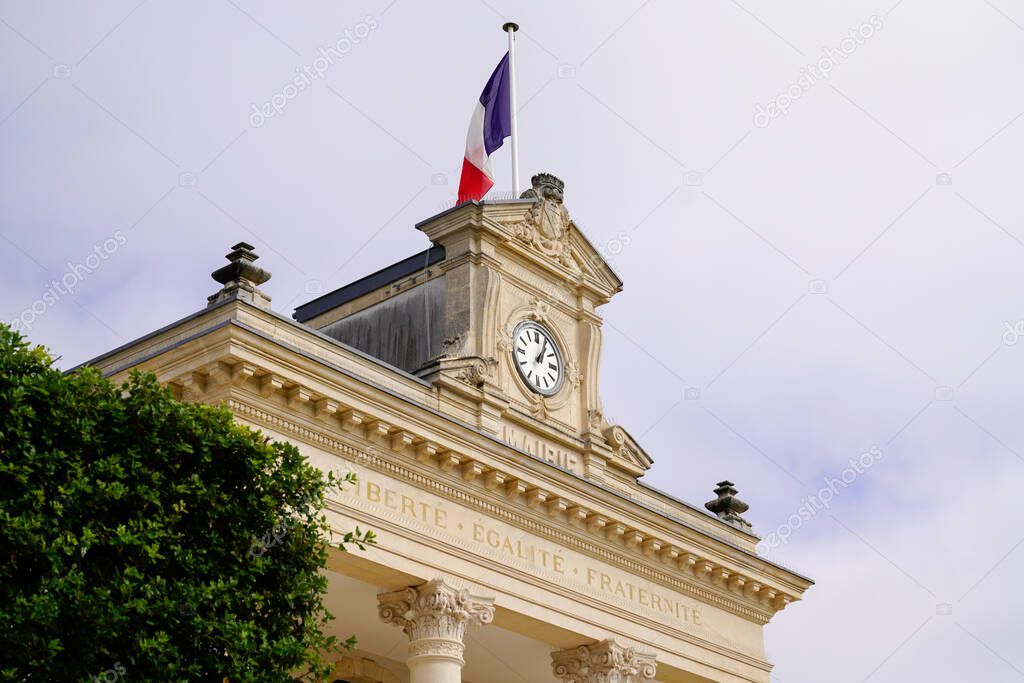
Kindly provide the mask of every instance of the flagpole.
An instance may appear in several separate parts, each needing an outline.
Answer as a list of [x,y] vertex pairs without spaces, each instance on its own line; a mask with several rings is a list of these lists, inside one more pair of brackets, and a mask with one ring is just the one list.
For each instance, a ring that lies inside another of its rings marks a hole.
[[503,31],[507,32],[508,38],[510,102],[511,140],[512,174],[514,199],[518,198],[519,192],[518,147],[517,122],[515,53],[515,45],[514,34],[519,28],[518,23],[508,22],[503,25]]

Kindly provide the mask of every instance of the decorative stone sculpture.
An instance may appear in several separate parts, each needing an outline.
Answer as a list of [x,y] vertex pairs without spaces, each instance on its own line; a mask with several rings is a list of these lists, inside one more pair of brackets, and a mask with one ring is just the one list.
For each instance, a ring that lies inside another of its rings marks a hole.
[[257,288],[271,278],[271,273],[253,264],[259,257],[251,244],[240,242],[232,247],[232,251],[226,257],[230,263],[211,273],[211,277],[223,286],[218,292],[208,297],[208,306],[213,306],[225,300],[235,298],[242,300],[264,309],[270,309],[271,298]]
[[655,654],[641,653],[634,648],[618,645],[614,640],[608,639],[597,643],[552,653],[552,664],[554,676],[564,683],[639,683],[652,680],[656,672]]
[[531,178],[532,188],[522,193],[521,199],[536,199],[525,219],[513,221],[512,232],[517,239],[529,245],[560,264],[576,275],[588,270],[570,247],[569,234],[573,227],[568,211],[563,204],[564,192],[564,182],[549,173],[538,173]]
[[746,531],[750,532],[753,526],[740,515],[749,509],[749,505],[735,497],[738,492],[733,483],[726,480],[718,483],[718,487],[714,491],[718,497],[711,501],[705,503],[705,507],[724,521]]
[[407,663],[410,669],[412,683],[456,683],[461,680],[464,647],[463,640],[466,627],[489,624],[494,616],[493,599],[471,595],[468,591],[453,588],[440,579],[434,579],[422,585],[379,595],[378,599],[379,613],[384,622],[400,626],[410,639]]

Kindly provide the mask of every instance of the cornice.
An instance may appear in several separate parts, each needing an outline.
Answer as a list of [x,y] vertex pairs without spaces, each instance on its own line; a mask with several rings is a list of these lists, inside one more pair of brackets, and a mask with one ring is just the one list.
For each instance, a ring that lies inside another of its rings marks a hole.
[[[501,269],[502,277],[506,279],[511,286],[540,298],[570,319],[578,319],[582,316],[589,315],[600,324],[601,318],[594,313],[590,312],[576,304],[577,295],[575,282],[567,282],[563,288],[565,294],[563,298],[521,276],[517,272],[506,267]],[[516,265],[529,271],[534,268],[533,261],[523,255],[518,251],[513,252],[509,251],[507,255],[515,261]]]
[[[361,409],[399,443],[411,439],[415,449],[447,467],[467,465],[469,471],[480,470],[480,477],[506,488],[511,480],[529,479],[529,484],[565,500],[565,509],[556,509],[563,518],[569,509],[591,536],[621,543],[637,556],[664,558],[664,565],[699,580],[697,584],[722,593],[738,593],[740,601],[768,616],[798,597],[812,582],[788,570],[757,557],[727,541],[629,497],[524,452],[409,397],[366,380],[353,368],[342,367],[343,355],[334,362],[294,344],[341,352],[347,349],[280,316],[272,315],[265,322],[255,319],[266,313],[246,305],[238,305],[238,312],[267,327],[266,331],[234,319],[222,321],[222,315],[214,316],[212,329],[190,333],[185,341],[179,336],[174,344],[132,354],[136,362],[125,365],[109,362],[119,372],[141,365],[157,370],[162,381],[176,386],[181,397],[196,400],[217,400],[246,383],[292,404],[291,410],[321,416],[338,427],[345,420],[356,421]],[[291,329],[299,335],[293,344],[280,336]],[[354,353],[347,360],[358,362],[360,355]],[[332,368],[341,375],[323,371]],[[444,438],[444,447],[435,441]]]
[[[658,642],[657,649],[698,664],[755,683],[763,680],[738,671],[734,668],[703,660],[695,656],[694,647],[718,654],[734,662],[739,662],[759,671],[770,672],[774,665],[763,658],[755,657],[726,645],[703,639],[667,625],[662,621],[639,614],[633,610],[603,601],[599,598],[577,592],[554,583],[537,580],[536,573],[513,570],[508,563],[494,564],[492,569],[505,576],[521,580],[539,589],[599,608],[628,622],[646,627],[659,634],[663,633],[680,642],[675,644],[667,638]],[[378,531],[386,531],[423,544],[448,557],[457,557],[470,562],[479,561],[479,556],[460,548],[444,544],[435,537],[410,529],[406,522],[383,518],[376,514],[342,506],[329,500],[326,509],[344,515],[345,519],[364,524],[375,524]],[[431,559],[419,559],[415,562],[430,570],[428,574],[441,574],[453,577],[472,585],[487,585],[476,572],[463,572],[446,563]],[[628,629],[611,627],[608,623],[580,613],[572,613],[572,618],[600,633],[629,640],[635,640],[635,634]],[[550,602],[539,601],[528,596],[517,596],[519,600],[546,610],[551,609]],[[402,553],[394,549],[379,547],[376,549],[397,558],[403,557]],[[335,533],[344,533],[349,527],[331,527]],[[501,590],[501,586],[493,586],[497,590]]]
[[[338,398],[343,394],[377,416],[389,416],[397,432],[407,431],[414,421],[417,427],[399,439],[412,438],[423,452],[443,453],[449,463],[476,462],[481,459],[459,454],[483,452],[493,459],[487,478],[504,483],[522,477],[512,472],[525,465],[535,486],[551,492],[568,486],[574,514],[586,514],[585,527],[621,541],[629,529],[631,541],[645,553],[664,556],[672,567],[688,575],[696,574],[711,586],[741,588],[745,598],[769,615],[796,599],[813,583],[796,573],[758,557],[728,541],[622,493],[562,469],[477,430],[427,404],[373,383],[340,362],[358,361],[361,355],[281,316],[238,303],[236,312],[253,318],[268,314],[266,331],[231,318],[209,328],[194,334],[169,346],[134,354],[135,361],[124,365],[108,361],[108,372],[123,372],[139,366],[157,370],[162,381],[176,386],[181,397],[196,400],[217,400],[225,396],[224,383],[262,382],[264,391],[292,391],[289,400],[307,412],[335,421],[356,419],[360,410]],[[340,355],[335,361],[306,349],[309,344]],[[431,441],[441,435],[454,453]],[[281,333],[292,331],[299,336],[292,344]],[[295,359],[281,353],[280,349],[290,350]],[[324,374],[324,369],[337,371],[340,375]]]
[[[362,449],[342,438],[336,438],[247,402],[231,399],[227,407],[251,422],[286,433],[310,444],[338,454],[364,468],[392,477],[461,505],[522,528],[532,533],[714,606],[759,625],[766,623],[770,617],[763,611],[749,609],[707,587],[689,584],[685,579],[676,579],[605,545],[580,536],[577,529],[566,529],[547,518],[511,507],[500,495],[487,497],[460,484],[392,460],[392,454],[372,446]],[[727,646],[703,638],[609,601],[594,589],[582,594],[582,600],[595,608],[613,612],[620,617],[766,671],[770,669],[770,664],[764,660]],[[468,561],[479,561],[479,554],[464,550],[453,536],[436,530],[428,534],[417,530],[397,513],[369,513],[360,507],[352,508],[339,499],[330,499],[328,509],[348,515],[361,513],[364,521],[387,526],[388,531],[430,546],[449,554],[455,553]],[[506,560],[493,566],[496,571],[574,600],[581,601],[581,592],[538,577],[537,572],[518,569]]]
[[[549,258],[543,257],[515,238],[510,225],[502,220],[509,218],[508,213],[503,216],[484,213],[481,222],[486,225],[496,234],[500,236],[502,246],[509,254],[513,254],[524,263],[543,272],[545,271],[560,280],[572,285],[573,289],[582,289],[591,293],[597,306],[606,303],[618,290],[606,283],[601,282],[596,276],[585,273],[577,273]],[[526,211],[519,219],[525,221]],[[523,207],[529,209],[533,204]]]
[[[264,398],[282,390],[293,409],[300,403],[311,403],[325,425],[314,429],[243,400],[236,394],[227,401],[230,408],[270,427],[274,427],[376,469],[485,512],[523,528],[759,624],[763,624],[799,596],[745,574],[716,556],[636,527],[634,521],[555,490],[548,483],[530,478],[523,473],[495,467],[468,453],[448,450],[426,436],[396,425],[378,416],[348,408],[339,402],[286,386],[283,379],[264,374],[257,379]],[[337,437],[345,432],[329,430],[332,424],[343,425],[379,450],[363,450]],[[394,459],[395,454],[406,455],[432,472],[429,478]],[[544,504],[531,509],[528,493],[537,490]],[[388,447],[388,458],[381,457],[381,445]],[[253,368],[251,377],[256,378],[260,370]]]

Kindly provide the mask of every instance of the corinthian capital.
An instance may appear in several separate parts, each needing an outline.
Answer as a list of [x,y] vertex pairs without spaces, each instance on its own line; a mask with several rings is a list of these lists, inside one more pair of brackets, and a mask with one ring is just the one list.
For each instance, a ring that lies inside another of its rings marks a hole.
[[624,647],[609,639],[593,644],[552,653],[552,663],[554,675],[564,683],[639,683],[652,680],[656,672],[655,654],[638,652],[634,647]]
[[461,660],[465,630],[468,626],[485,625],[494,620],[493,598],[471,595],[466,589],[461,590],[451,587],[441,579],[434,579],[422,585],[379,595],[378,600],[380,616],[384,622],[400,626],[410,639],[410,657],[438,656]]

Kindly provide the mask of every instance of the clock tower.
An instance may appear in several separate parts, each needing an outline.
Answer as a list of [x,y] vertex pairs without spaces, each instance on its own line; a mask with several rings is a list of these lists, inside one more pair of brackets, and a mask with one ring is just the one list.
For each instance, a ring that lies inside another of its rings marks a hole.
[[[600,399],[601,308],[623,285],[565,208],[563,181],[542,172],[518,199],[463,203],[416,225],[431,242],[429,248],[298,307],[292,320],[274,311],[260,286],[270,278],[250,245],[238,243],[213,275],[219,286],[203,309],[89,362],[119,382],[134,370],[151,371],[181,399],[227,406],[237,422],[259,429],[267,438],[292,442],[320,470],[358,474],[352,485],[327,490],[324,514],[335,535],[357,527],[373,529],[380,542],[359,552],[331,552],[324,574],[329,582],[325,603],[339,619],[326,629],[342,639],[356,632],[359,647],[337,662],[331,680],[414,683],[616,680],[707,683],[769,683],[771,667],[764,652],[763,626],[809,588],[811,580],[757,555],[755,536],[733,483],[723,480],[702,509],[646,485],[640,478],[653,462],[624,429],[605,420]],[[395,639],[396,625],[409,637],[404,656]]]
[[514,201],[466,202],[416,225],[432,241],[433,248],[296,309],[296,319],[332,337],[392,363],[434,385],[442,411],[539,458],[590,479],[633,483],[652,462],[622,427],[610,425],[604,418],[598,386],[602,330],[598,308],[621,290],[622,283],[572,219],[564,203],[564,182],[549,173],[540,173],[532,177],[532,187]]

